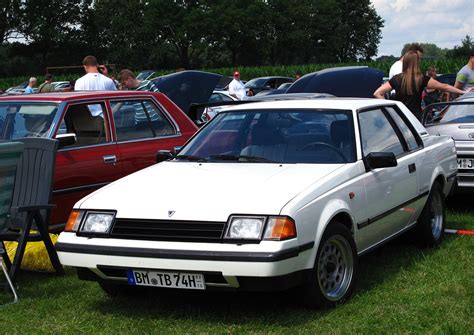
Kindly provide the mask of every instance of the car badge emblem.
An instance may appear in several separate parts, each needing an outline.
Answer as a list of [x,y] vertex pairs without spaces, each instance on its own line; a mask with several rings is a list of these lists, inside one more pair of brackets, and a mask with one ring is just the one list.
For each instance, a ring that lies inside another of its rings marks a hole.
[[168,213],[168,217],[172,217],[175,213],[175,211],[169,210]]
[[474,133],[469,133],[468,136],[470,138],[474,138]]

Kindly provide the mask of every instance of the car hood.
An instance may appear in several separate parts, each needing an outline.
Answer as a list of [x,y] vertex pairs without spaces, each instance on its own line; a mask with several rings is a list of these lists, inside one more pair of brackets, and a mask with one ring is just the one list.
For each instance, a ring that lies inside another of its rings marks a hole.
[[306,164],[229,163],[163,162],[135,173],[119,180],[93,193],[76,204],[76,208],[117,210],[117,217],[128,218],[158,219],[187,220],[227,221],[229,214],[279,214],[283,206],[307,187],[340,168],[342,164],[326,164],[322,165]]

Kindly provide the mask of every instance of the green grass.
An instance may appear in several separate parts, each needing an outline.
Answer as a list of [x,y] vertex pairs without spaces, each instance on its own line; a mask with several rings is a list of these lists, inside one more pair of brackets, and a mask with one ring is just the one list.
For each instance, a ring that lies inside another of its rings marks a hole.
[[[294,302],[292,293],[231,293],[172,291],[168,290],[152,291],[138,297],[111,299],[100,290],[97,284],[78,280],[73,269],[68,269],[65,277],[57,277],[51,274],[23,273],[18,278],[20,303],[0,308],[0,333],[82,333],[86,334],[107,333],[164,333],[233,334],[248,333],[283,334],[468,334],[474,334],[474,236],[448,235],[439,249],[421,249],[414,244],[410,236],[404,236],[361,258],[360,263],[360,276],[355,295],[346,304],[330,310],[308,310]],[[459,204],[459,198],[449,202],[448,227],[474,230],[474,208],[470,207],[469,201]],[[3,300],[7,294],[2,293]]]

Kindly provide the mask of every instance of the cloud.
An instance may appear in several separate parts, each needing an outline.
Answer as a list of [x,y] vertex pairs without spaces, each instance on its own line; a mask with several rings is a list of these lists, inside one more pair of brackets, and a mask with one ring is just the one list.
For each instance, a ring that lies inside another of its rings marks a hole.
[[473,22],[474,12],[474,0],[398,0],[394,1],[384,0],[372,0],[372,3],[380,16],[385,20],[385,24],[382,30],[382,38],[379,48],[379,55],[394,55],[398,56],[404,44],[412,42],[428,43],[432,43],[442,48],[452,48],[456,45],[460,45],[463,38],[467,35],[474,37],[474,26]]

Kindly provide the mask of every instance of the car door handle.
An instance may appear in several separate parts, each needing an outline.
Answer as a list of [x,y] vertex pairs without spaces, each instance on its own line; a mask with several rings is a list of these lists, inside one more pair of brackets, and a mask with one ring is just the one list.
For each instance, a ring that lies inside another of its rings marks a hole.
[[113,164],[114,164],[114,166],[117,161],[117,159],[115,155],[105,155],[107,156],[103,156],[103,160],[105,164]]
[[416,167],[415,163],[410,164],[408,165],[408,169],[410,174],[415,172],[416,171]]

